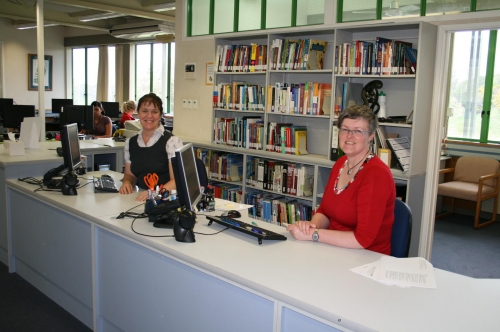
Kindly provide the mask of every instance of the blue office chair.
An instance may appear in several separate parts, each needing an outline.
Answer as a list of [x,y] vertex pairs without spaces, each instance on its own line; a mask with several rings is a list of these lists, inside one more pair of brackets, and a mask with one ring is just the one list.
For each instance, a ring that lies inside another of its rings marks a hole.
[[400,200],[396,199],[395,205],[394,216],[394,222],[392,231],[391,242],[391,256],[395,257],[400,258],[408,257],[411,238],[412,224],[412,214],[410,209],[407,204]]

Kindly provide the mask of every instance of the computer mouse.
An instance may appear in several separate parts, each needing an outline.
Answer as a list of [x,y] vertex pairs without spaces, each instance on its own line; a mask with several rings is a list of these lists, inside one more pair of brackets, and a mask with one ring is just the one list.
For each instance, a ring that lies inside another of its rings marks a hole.
[[235,210],[227,210],[221,215],[223,216],[227,216],[231,218],[239,218],[241,217],[241,213],[239,211]]

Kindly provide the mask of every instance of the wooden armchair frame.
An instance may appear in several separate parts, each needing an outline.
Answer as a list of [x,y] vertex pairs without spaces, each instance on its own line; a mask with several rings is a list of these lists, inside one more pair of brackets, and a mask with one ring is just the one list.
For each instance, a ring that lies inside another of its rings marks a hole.
[[[498,205],[498,197],[500,185],[500,173],[496,173],[479,177],[476,205],[476,209],[474,225],[474,229],[479,229],[490,225],[496,221]],[[492,214],[492,219],[483,223],[479,223],[481,210],[482,202],[492,198],[494,198],[494,204]],[[496,179],[496,184],[493,193],[482,195],[483,183],[487,180],[491,179]],[[451,198],[451,209],[450,211],[436,216],[436,220],[437,219],[448,216],[454,213],[455,198],[450,196],[445,196]],[[439,174],[453,173],[455,170],[455,168],[447,168],[439,171]]]

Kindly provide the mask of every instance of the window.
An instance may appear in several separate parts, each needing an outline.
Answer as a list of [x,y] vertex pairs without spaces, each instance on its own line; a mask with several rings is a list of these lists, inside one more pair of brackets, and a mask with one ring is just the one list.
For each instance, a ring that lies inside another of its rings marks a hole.
[[109,72],[108,79],[108,97],[107,101],[111,102],[116,101],[116,66],[116,53],[115,46],[109,46],[108,49],[108,68]]
[[152,92],[159,96],[164,101],[163,108],[164,113],[169,113],[173,114],[173,97],[174,71],[175,65],[174,61],[175,47],[175,43],[164,44],[158,43],[149,43],[147,44],[140,44],[136,45],[136,60],[135,69],[136,73],[135,92],[135,100],[137,101],[144,95]]
[[87,48],[76,48],[72,50],[73,92],[73,101],[75,105],[89,105],[92,101],[96,100],[97,90],[97,77],[99,57],[99,52],[97,47],[91,47]]
[[452,41],[450,83],[448,95],[449,117],[448,121],[447,138],[458,139],[485,143],[493,141],[498,142],[500,138],[500,95],[500,51],[497,41],[497,30],[478,30],[476,31],[466,31],[454,33]]

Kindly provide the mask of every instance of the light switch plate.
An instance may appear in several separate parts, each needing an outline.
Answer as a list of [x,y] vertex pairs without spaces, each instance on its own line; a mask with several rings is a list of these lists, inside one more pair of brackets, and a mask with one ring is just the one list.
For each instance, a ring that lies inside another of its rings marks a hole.
[[192,108],[194,109],[198,109],[198,105],[197,100],[193,100],[192,103]]
[[182,108],[185,109],[187,108],[187,100],[185,99],[183,99],[182,104]]

